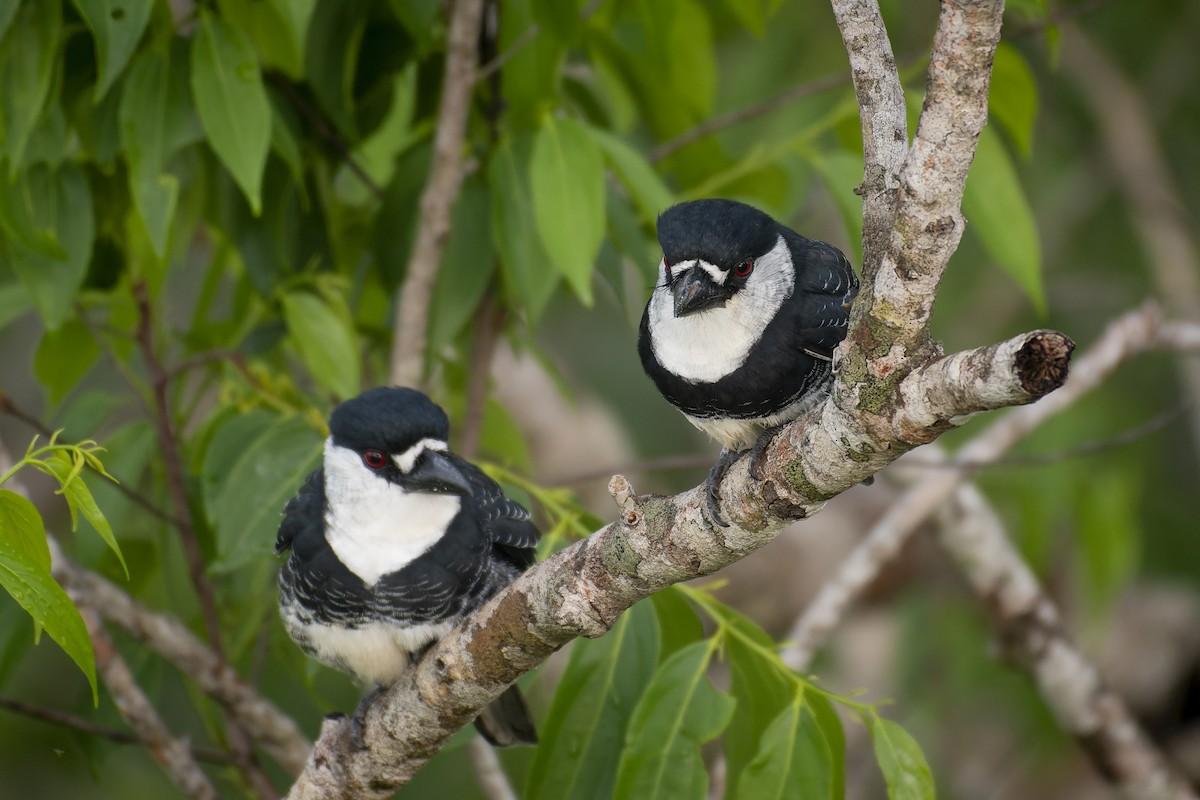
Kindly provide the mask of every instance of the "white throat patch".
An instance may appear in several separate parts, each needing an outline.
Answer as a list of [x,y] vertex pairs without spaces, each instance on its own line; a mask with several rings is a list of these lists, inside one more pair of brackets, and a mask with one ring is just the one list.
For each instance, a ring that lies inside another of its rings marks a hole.
[[401,569],[431,548],[442,536],[460,507],[460,498],[454,495],[408,492],[368,469],[356,451],[335,445],[331,438],[326,441],[324,459],[325,487],[327,503],[325,537],[340,561],[368,585],[372,585],[382,576]]
[[[660,262],[658,282],[649,303],[648,318],[651,346],[657,361],[667,370],[679,377],[693,382],[714,383],[740,367],[784,301],[792,295],[795,279],[790,250],[780,235],[774,247],[755,261],[754,268],[745,285],[723,305],[679,318],[674,317],[674,297],[666,282],[665,266]],[[676,277],[690,269],[701,268],[712,274],[707,262],[697,261],[682,270],[676,269]],[[722,283],[728,272],[716,270],[722,274]]]

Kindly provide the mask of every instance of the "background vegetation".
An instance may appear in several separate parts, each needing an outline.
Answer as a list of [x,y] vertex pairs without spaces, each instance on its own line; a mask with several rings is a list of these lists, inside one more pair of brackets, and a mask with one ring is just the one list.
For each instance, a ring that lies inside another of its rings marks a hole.
[[[0,442],[15,463],[36,434],[84,446],[32,453],[19,474],[37,511],[1,492],[6,595],[0,595],[0,695],[124,731],[111,697],[95,684],[88,633],[50,582],[37,516],[77,562],[106,576],[148,606],[178,615],[313,736],[322,714],[355,706],[357,688],[301,656],[276,622],[272,544],[281,506],[318,462],[326,414],[337,400],[389,379],[394,301],[404,282],[431,156],[445,49],[444,11],[434,0],[77,0],[67,3],[8,0],[0,9]],[[655,276],[654,216],[677,199],[726,195],[759,205],[805,234],[834,242],[858,263],[862,141],[842,43],[822,3],[507,0],[488,5],[468,126],[469,166],[429,304],[422,384],[451,412],[458,450],[474,454],[537,512],[551,548],[613,515],[603,488],[611,471],[628,471],[641,492],[694,486],[716,453],[654,390],[635,359],[636,322]],[[886,506],[894,490],[884,480],[837,498],[828,510],[736,567],[715,594],[689,587],[642,604],[604,640],[577,643],[528,682],[546,744],[501,756],[512,783],[529,796],[562,797],[564,785],[635,792],[666,761],[679,784],[663,796],[696,796],[709,784],[699,745],[723,732],[724,778],[731,795],[757,797],[795,772],[802,753],[819,753],[830,771],[799,770],[825,792],[871,797],[923,773],[916,747],[891,719],[920,741],[942,797],[1085,797],[1097,780],[1024,677],[989,658],[987,618],[932,551],[917,542],[881,581],[817,664],[821,688],[897,701],[839,724],[822,690],[778,669],[773,649],[837,559]],[[1195,3],[1011,2],[993,81],[991,113],[963,203],[971,225],[944,283],[934,324],[948,351],[1054,326],[1086,346],[1111,318],[1155,295],[1177,314],[1196,308],[1194,220],[1200,201]],[[1168,746],[1185,742],[1198,706],[1196,447],[1187,419],[1196,409],[1168,357],[1147,355],[1042,431],[1020,456],[980,477],[1024,553],[1116,680],[1149,695],[1137,709]],[[0,710],[0,772],[14,797],[169,796],[176,791],[143,747]],[[238,748],[219,707],[155,655],[115,631],[116,644],[172,732],[220,754]],[[938,3],[881,2],[915,116]],[[400,795],[473,797],[463,734]],[[243,772],[220,762],[209,771],[222,793],[255,794]],[[658,730],[661,705],[690,709],[679,730]],[[1164,225],[1192,248],[1163,256]],[[1144,687],[1148,651],[1170,666]],[[789,729],[806,732],[808,745],[775,746]],[[286,787],[284,771],[263,757],[266,779]],[[59,646],[36,639],[30,613]],[[978,432],[969,425],[946,442],[959,444]]]

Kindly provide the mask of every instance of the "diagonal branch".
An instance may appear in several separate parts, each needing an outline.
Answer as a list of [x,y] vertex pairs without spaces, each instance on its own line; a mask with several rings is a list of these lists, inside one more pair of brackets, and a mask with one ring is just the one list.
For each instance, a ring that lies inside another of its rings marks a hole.
[[[734,527],[716,530],[704,515],[704,486],[672,497],[636,496],[625,477],[615,476],[610,485],[621,519],[541,562],[445,637],[364,716],[364,750],[352,746],[346,719],[327,719],[305,770],[289,796],[296,798],[386,798],[409,779],[446,740],[516,679],[574,637],[602,635],[634,603],[674,583],[710,574],[764,545],[793,520],[816,512],[828,498],[865,478],[863,463],[842,458],[825,465],[828,491],[807,481],[790,440],[821,428],[822,417],[812,413],[789,426],[765,451],[761,482],[750,478],[745,458],[731,468],[723,484],[723,508]],[[999,349],[1013,354],[1014,363],[989,375],[970,376],[973,389],[941,394],[950,404],[936,411],[937,427],[987,406],[991,397],[1004,396],[1010,402],[1030,402],[1039,395],[1020,394],[1016,356],[1023,348],[1011,345]],[[909,376],[916,383],[924,373],[946,381],[944,373],[932,370]],[[1046,335],[1039,333],[1016,338],[1025,341]],[[895,455],[901,450],[880,448]]]
[[876,0],[832,0],[831,4],[849,57],[851,73],[860,110],[864,155],[864,179],[858,191],[863,197],[863,238],[864,272],[874,272],[890,235],[900,175],[905,159],[908,142],[905,100],[892,47]]
[[176,618],[147,609],[109,581],[71,562],[51,537],[52,567],[54,577],[80,602],[102,614],[105,620],[116,625],[160,655],[192,680],[200,690],[214,698],[239,725],[263,743],[265,750],[291,774],[300,773],[310,749],[309,744],[293,720],[264,698]]
[[1009,541],[1000,520],[981,492],[972,484],[963,485],[941,512],[940,543],[952,556],[997,625],[1004,653],[1030,673],[1062,729],[1075,736],[1101,776],[1121,789],[1126,797],[1195,800],[1199,796],[1153,743],[1119,695],[1106,685],[1098,670],[1070,636],[1054,602],[1043,592],[1035,575]]
[[195,800],[215,800],[219,797],[207,776],[196,762],[188,745],[173,736],[135,680],[128,665],[116,649],[94,610],[73,597],[80,606],[80,611],[92,640],[97,669],[113,698],[118,710],[138,738],[186,796]]
[[443,87],[433,148],[433,158],[427,183],[421,197],[417,236],[396,304],[390,376],[393,384],[415,386],[422,378],[430,301],[449,234],[453,207],[463,180],[463,147],[475,78],[475,61],[483,14],[484,0],[455,0],[449,25]]

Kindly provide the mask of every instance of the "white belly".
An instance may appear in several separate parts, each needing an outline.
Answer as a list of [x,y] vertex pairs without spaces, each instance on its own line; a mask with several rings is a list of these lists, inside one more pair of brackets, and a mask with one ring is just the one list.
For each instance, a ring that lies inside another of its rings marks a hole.
[[333,626],[317,622],[305,622],[292,615],[284,613],[284,623],[293,638],[304,644],[305,648],[313,657],[331,667],[350,673],[367,685],[389,686],[397,681],[411,663],[411,654],[445,635],[454,624],[450,621],[403,627],[391,622],[371,622],[352,629]]

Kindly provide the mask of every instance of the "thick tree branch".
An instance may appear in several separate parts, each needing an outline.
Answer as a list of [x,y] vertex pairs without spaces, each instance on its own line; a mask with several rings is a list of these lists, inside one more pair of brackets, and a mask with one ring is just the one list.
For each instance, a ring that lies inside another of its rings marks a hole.
[[417,235],[396,304],[390,377],[393,384],[415,386],[422,380],[430,301],[449,234],[452,212],[463,178],[463,147],[475,78],[475,61],[483,14],[484,0],[454,0],[448,29],[444,79],[433,149],[433,159],[427,183],[421,195]]

